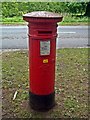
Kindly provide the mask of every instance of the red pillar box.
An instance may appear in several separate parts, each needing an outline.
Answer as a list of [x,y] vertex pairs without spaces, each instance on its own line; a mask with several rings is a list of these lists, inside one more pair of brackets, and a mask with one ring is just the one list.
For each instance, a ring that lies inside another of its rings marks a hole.
[[29,93],[30,97],[29,98],[30,102],[30,106],[34,109],[39,110],[45,110],[50,108],[54,106],[55,104],[55,93],[54,89],[55,77],[55,64],[56,50],[56,46],[57,28],[57,22],[63,21],[62,20],[62,16],[61,16],[58,14],[50,12],[42,11],[36,11],[38,12],[33,12],[25,14],[23,17],[24,20],[28,22],[29,22],[28,28],[29,30],[29,60],[30,80],[30,88]]

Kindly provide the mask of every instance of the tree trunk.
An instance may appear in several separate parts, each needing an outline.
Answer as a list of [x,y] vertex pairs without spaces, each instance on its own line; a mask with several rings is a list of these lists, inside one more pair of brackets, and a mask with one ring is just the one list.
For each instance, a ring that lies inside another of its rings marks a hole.
[[88,2],[86,7],[86,11],[84,15],[90,17],[90,2]]

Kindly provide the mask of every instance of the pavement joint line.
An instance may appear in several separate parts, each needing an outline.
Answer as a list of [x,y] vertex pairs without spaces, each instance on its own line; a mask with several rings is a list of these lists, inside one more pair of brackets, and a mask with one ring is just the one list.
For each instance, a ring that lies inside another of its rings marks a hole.
[[[0,28],[4,27],[5,28],[17,28],[15,27],[20,28],[27,28],[28,27],[27,24],[25,25],[0,25]],[[89,28],[90,26],[86,25],[80,26],[82,25],[76,26],[72,26],[74,25],[70,26],[65,25],[67,26],[61,26],[61,25],[56,28],[73,28],[71,27],[76,28]]]
[[[18,51],[29,50],[27,49],[3,49],[1,50],[0,48],[0,53],[7,52]],[[75,48],[90,48],[89,46],[85,47],[58,47],[55,49],[59,49],[68,48],[70,49]]]
[[29,49],[3,49],[1,50],[0,48],[0,53],[7,52],[18,51],[27,50]]

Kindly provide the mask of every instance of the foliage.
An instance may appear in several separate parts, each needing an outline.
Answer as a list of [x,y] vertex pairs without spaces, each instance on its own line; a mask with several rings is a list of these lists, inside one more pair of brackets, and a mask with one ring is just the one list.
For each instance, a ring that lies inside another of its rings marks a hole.
[[86,8],[86,3],[82,2],[80,3],[76,2],[72,2],[70,3],[66,3],[67,8],[68,6],[68,11],[69,13],[78,14],[83,14],[85,12]]
[[3,2],[2,5],[2,16],[5,17],[21,16],[25,13],[35,11],[48,11],[62,13],[76,14],[80,14],[81,15],[85,13],[86,9],[86,3],[84,2],[79,2],[81,3],[77,2],[43,2],[45,3],[41,2]]

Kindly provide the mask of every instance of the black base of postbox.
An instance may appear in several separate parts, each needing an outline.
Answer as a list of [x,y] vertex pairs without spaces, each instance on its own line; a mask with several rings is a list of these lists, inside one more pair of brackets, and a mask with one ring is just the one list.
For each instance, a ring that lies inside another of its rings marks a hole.
[[48,95],[36,95],[31,92],[29,92],[29,103],[32,109],[40,111],[46,111],[50,109],[55,106],[55,92],[52,93]]

